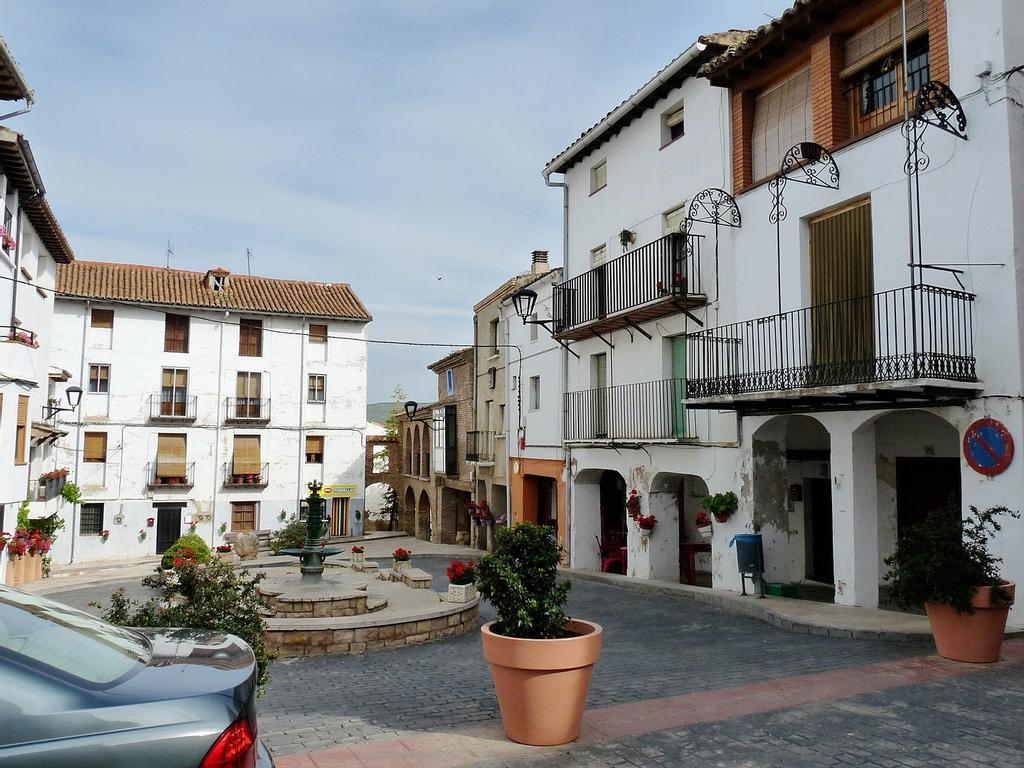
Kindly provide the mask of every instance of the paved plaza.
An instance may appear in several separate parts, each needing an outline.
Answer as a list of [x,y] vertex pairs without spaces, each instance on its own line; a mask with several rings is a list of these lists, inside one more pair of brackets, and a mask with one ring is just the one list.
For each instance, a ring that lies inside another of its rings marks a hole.
[[[282,768],[349,766],[354,768],[448,766],[791,766],[1024,766],[1024,731],[1019,722],[1024,703],[1024,640],[1009,640],[999,665],[964,665],[939,659],[928,642],[832,638],[787,631],[750,617],[727,614],[678,597],[632,591],[592,581],[574,580],[569,612],[601,623],[605,629],[604,652],[594,674],[582,736],[578,743],[558,748],[533,748],[512,744],[502,737],[498,708],[477,636],[469,635],[444,642],[363,655],[291,659],[274,663],[268,694],[259,702],[260,733]],[[50,594],[81,607],[117,586],[106,584]],[[447,555],[417,556],[416,565],[433,573],[437,590],[443,588]],[[483,604],[480,618],[488,621],[494,614]]]

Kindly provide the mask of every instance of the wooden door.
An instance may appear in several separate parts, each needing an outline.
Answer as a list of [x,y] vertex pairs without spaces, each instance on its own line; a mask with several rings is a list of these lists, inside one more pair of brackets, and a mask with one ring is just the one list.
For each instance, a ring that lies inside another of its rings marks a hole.
[[608,408],[608,394],[607,353],[600,353],[591,356],[592,372],[592,380],[594,436],[598,438],[604,438],[608,436],[608,426],[607,422]]
[[160,506],[156,508],[157,512],[156,554],[162,554],[172,545],[176,542],[181,535],[181,518],[182,508],[178,506]]
[[872,380],[874,372],[875,342],[874,334],[872,227],[870,200],[815,219],[810,222],[810,267],[811,289],[810,327],[812,350],[808,386],[820,386]]
[[807,566],[807,575],[809,579],[824,583],[834,583],[833,534],[831,484],[827,478],[806,478],[804,483],[807,494],[807,504],[809,508],[804,512],[810,524],[811,556]]

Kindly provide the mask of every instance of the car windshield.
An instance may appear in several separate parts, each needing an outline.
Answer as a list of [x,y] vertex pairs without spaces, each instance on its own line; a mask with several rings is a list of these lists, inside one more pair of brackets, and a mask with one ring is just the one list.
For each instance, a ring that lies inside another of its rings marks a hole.
[[150,646],[142,635],[108,623],[65,605],[38,596],[0,587],[0,650],[14,653],[62,673],[95,685],[109,684],[145,665],[150,657]]

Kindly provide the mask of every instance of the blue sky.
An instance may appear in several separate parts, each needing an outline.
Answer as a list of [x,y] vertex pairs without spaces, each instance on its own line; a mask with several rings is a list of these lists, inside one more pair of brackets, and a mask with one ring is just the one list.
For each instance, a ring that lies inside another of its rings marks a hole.
[[[174,241],[174,267],[203,270],[217,265],[244,272],[246,247],[253,248],[252,274],[351,283],[373,314],[370,338],[467,344],[472,341],[472,305],[509,276],[527,268],[532,249],[549,249],[553,264],[561,263],[560,194],[542,186],[543,164],[705,32],[757,26],[788,5],[784,0],[717,2],[487,2],[294,0],[290,2],[143,2],[22,0],[2,3],[2,32],[37,96],[34,111],[6,123],[30,139],[52,204],[80,259],[164,264],[166,240]],[[433,399],[437,383],[424,367],[447,349],[370,346],[369,401],[388,400],[396,382],[417,399]]]

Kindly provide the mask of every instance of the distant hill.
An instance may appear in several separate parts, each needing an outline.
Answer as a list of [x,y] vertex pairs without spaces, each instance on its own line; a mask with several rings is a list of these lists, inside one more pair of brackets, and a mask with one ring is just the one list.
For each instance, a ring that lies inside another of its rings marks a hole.
[[380,402],[378,403],[371,403],[367,404],[367,420],[373,422],[383,424],[396,404],[392,402]]

